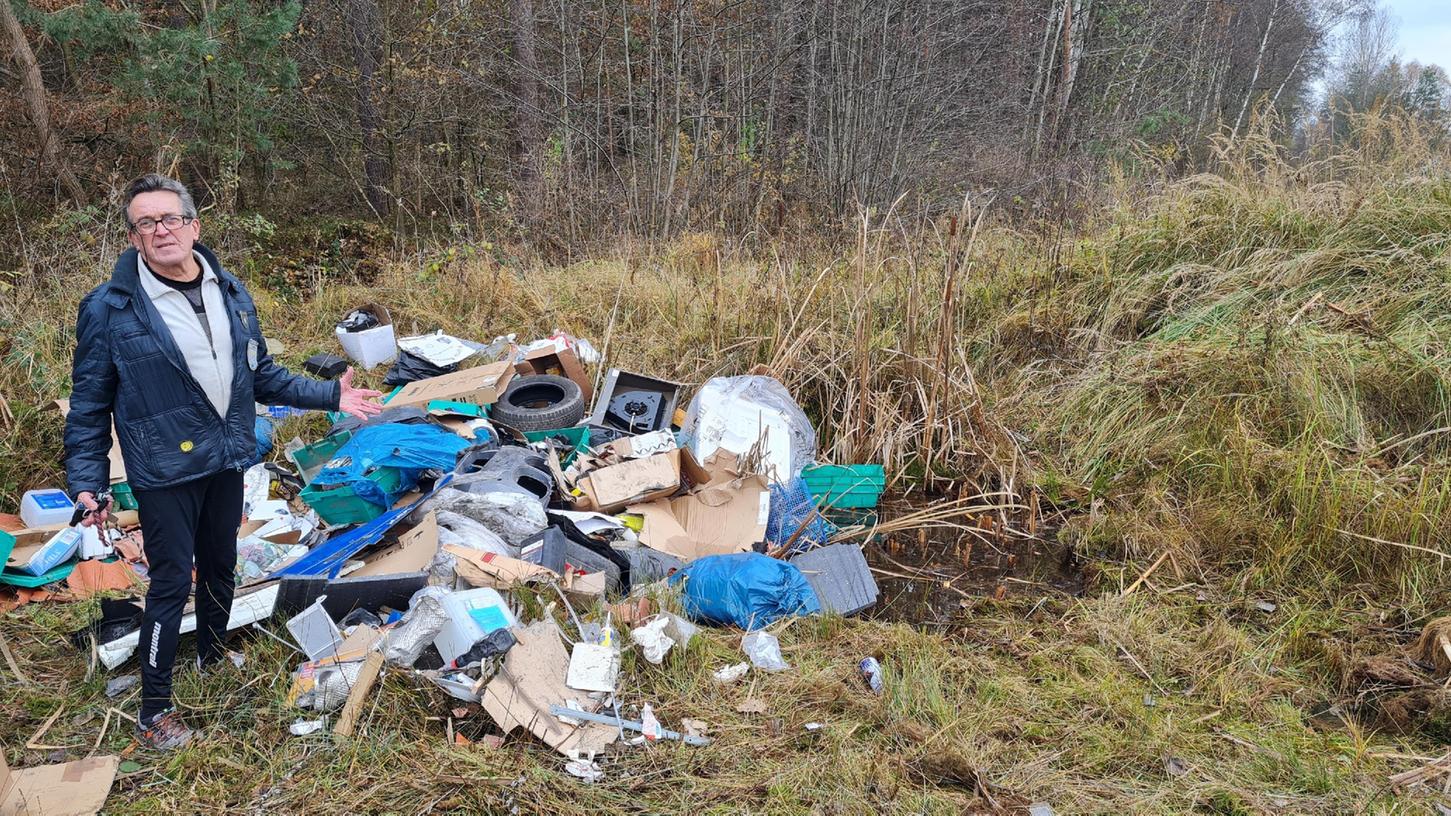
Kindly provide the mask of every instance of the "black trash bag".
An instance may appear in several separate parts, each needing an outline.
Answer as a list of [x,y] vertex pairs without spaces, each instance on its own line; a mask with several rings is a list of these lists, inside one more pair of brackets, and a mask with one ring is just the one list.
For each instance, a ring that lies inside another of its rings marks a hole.
[[336,324],[338,328],[346,332],[359,332],[374,328],[380,325],[379,318],[370,311],[359,309],[351,312]]
[[442,367],[435,365],[421,357],[404,350],[400,350],[398,357],[388,371],[383,384],[390,388],[408,384],[420,380],[451,373],[459,370],[458,364]]

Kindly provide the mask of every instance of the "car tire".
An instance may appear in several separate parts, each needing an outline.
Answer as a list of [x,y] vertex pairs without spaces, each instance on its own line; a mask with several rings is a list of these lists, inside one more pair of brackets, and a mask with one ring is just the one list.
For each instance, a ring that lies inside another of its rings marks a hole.
[[545,374],[516,377],[491,409],[490,419],[519,431],[532,431],[551,430],[574,426],[583,419],[585,411],[584,399],[579,385],[566,377]]

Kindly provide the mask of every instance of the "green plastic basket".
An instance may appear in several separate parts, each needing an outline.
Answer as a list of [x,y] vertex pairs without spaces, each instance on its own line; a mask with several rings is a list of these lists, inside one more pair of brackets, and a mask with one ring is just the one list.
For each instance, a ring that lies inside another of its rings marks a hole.
[[882,465],[863,464],[859,465],[825,465],[806,467],[802,473],[802,477],[819,506],[849,509],[871,508],[877,506],[885,486],[885,473]]
[[589,441],[589,426],[579,426],[561,429],[523,432],[525,437],[529,442],[539,442],[554,437],[563,437],[569,442],[569,449],[561,455],[561,468],[566,468],[571,464],[581,451],[588,447]]
[[[387,507],[371,503],[358,496],[351,485],[324,489],[310,483],[300,493],[301,500],[314,510],[323,521],[335,526],[371,521],[386,511]],[[366,476],[367,480],[376,484],[387,494],[400,492],[403,480],[401,469],[389,467],[379,467]]]

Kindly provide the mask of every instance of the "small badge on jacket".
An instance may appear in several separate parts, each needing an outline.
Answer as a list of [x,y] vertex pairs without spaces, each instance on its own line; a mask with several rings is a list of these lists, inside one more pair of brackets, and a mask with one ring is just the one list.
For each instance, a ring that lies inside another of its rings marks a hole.
[[250,370],[256,371],[258,364],[258,342],[254,339],[249,339],[247,343],[247,363]]

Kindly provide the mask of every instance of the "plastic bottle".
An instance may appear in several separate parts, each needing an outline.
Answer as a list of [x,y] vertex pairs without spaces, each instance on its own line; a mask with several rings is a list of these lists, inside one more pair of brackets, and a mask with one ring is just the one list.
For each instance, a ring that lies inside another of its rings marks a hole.
[[868,656],[859,662],[859,669],[862,676],[871,690],[878,695],[883,694],[883,684],[882,667],[876,658]]

